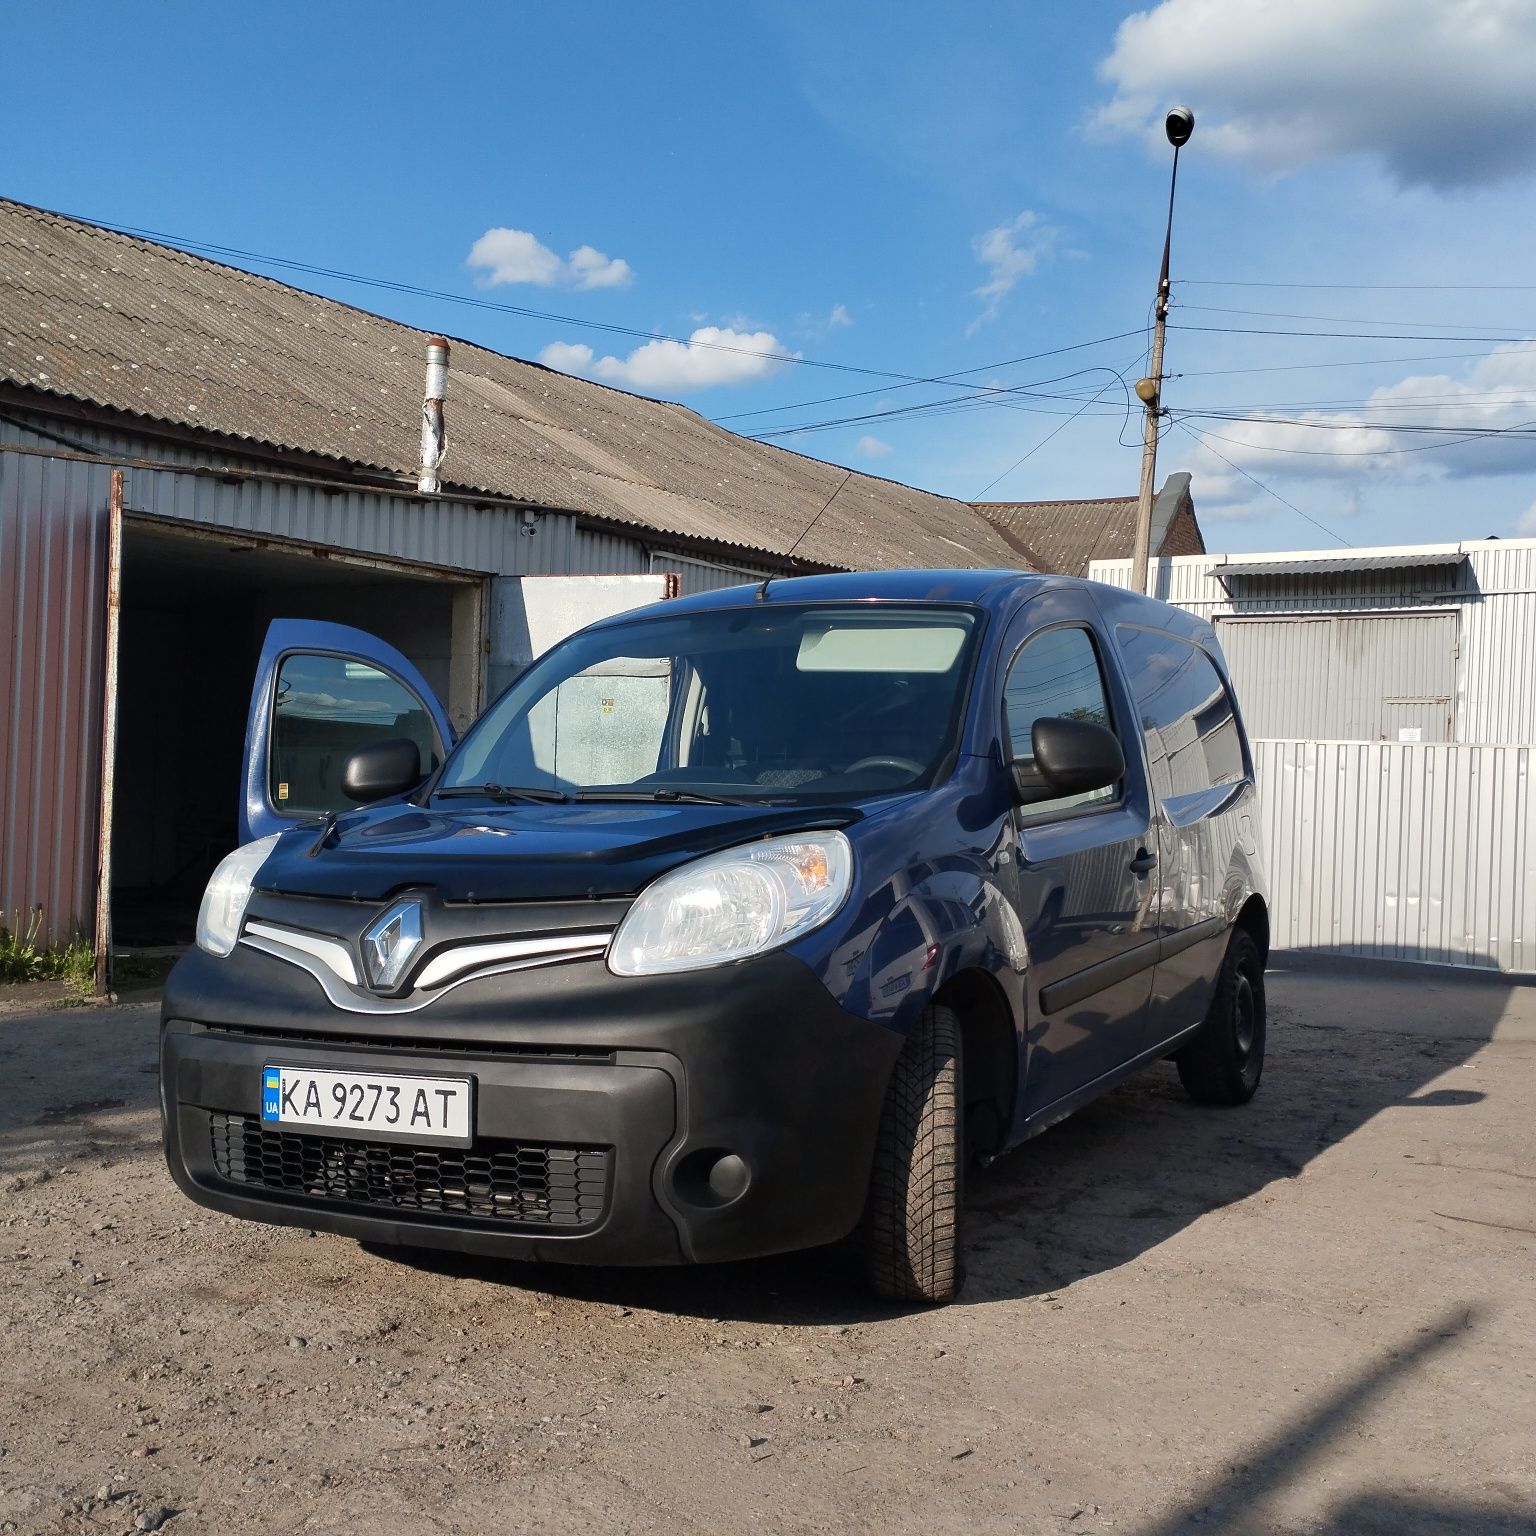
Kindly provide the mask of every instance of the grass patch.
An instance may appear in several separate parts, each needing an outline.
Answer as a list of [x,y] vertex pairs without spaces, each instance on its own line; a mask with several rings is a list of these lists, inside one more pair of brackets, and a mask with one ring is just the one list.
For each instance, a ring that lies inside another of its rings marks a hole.
[[0,983],[10,983],[58,980],[83,993],[94,984],[94,954],[91,946],[84,938],[77,936],[64,945],[46,945],[40,941],[45,928],[43,909],[38,907],[27,913],[8,914],[0,923]]

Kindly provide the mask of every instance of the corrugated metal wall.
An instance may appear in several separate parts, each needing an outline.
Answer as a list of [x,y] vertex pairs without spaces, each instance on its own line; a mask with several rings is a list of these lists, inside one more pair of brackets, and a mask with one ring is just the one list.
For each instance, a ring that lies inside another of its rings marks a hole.
[[[1457,613],[1447,612],[1262,617],[1246,615],[1218,616],[1217,631],[1241,699],[1247,726],[1253,736],[1281,738],[1447,741],[1453,739],[1457,680]],[[1296,687],[1296,679],[1307,679],[1305,690]]]
[[1458,739],[1471,742],[1536,742],[1536,688],[1532,681],[1533,660],[1536,656],[1536,541],[1503,541],[1478,547],[1468,558],[1481,597],[1462,609],[1461,678]]
[[[1460,548],[1467,554],[1464,564],[1427,570],[1379,570],[1332,574],[1325,580],[1277,576],[1244,579],[1235,597],[1229,597],[1213,573],[1222,555],[1183,557],[1153,562],[1155,595],[1212,621],[1223,615],[1440,608],[1457,613],[1459,656],[1453,738],[1459,742],[1536,744],[1536,688],[1530,684],[1531,659],[1536,656],[1536,540],[1490,540],[1436,548]],[[1090,566],[1091,577],[1122,587],[1130,584],[1130,561],[1101,561]],[[1315,684],[1313,676],[1299,671],[1290,680],[1291,703],[1305,715]],[[1324,735],[1320,726],[1307,734]]]
[[[1326,578],[1248,577],[1231,597],[1213,574],[1221,555],[1174,558],[1153,563],[1156,595],[1214,622],[1225,616],[1442,610],[1446,620],[1372,632],[1372,618],[1346,621],[1395,652],[1373,663],[1382,711],[1372,734],[1387,734],[1423,719],[1423,708],[1390,698],[1406,669],[1423,680],[1442,662],[1452,619],[1457,640],[1452,744],[1407,741],[1255,740],[1276,947],[1536,973],[1536,685],[1536,540],[1467,542],[1461,566],[1335,573]],[[1323,735],[1345,705],[1319,688],[1322,625],[1299,617],[1270,627],[1271,655],[1260,669],[1246,655],[1246,625],[1236,618],[1219,626],[1252,730]],[[1130,562],[1094,562],[1093,578],[1128,587]]]
[[[761,577],[747,550],[739,566],[733,560],[705,561],[669,546],[665,534],[598,528],[566,513],[539,512],[530,523],[510,507],[456,500],[327,487],[261,476],[271,470],[254,461],[72,423],[63,435],[93,452],[121,459],[150,459],[173,465],[231,467],[251,477],[231,480],[173,469],[127,469],[125,510],[279,537],[289,537],[403,560],[496,575],[640,574],[659,569],[685,570],[683,591],[704,590]],[[59,447],[40,434],[3,422],[0,441],[46,451]]]
[[[40,435],[8,423],[0,425],[5,447],[34,448],[42,452],[0,451],[0,719],[7,727],[0,753],[0,913],[43,906],[49,937],[57,941],[92,928],[97,847],[106,532],[111,465],[48,455],[62,450]],[[757,578],[761,571],[679,555],[658,536],[595,529],[564,513],[540,513],[530,520],[513,509],[263,478],[255,465],[249,475],[222,477],[176,468],[126,468],[125,510],[198,525],[303,541],[400,561],[494,575],[635,574],[674,568],[684,572],[684,590],[701,590]],[[116,458],[228,465],[232,459],[72,424],[71,440]]]
[[679,577],[679,595],[688,595],[759,580],[771,573],[766,570],[751,570],[744,567],[734,567],[661,551],[653,551],[650,568],[654,572],[675,572]]
[[91,930],[94,920],[105,606],[105,544],[111,473],[105,466],[0,453],[0,720],[7,724],[0,746],[0,923],[26,922],[28,910],[41,905],[52,940]]
[[1536,967],[1536,747],[1335,742],[1263,741],[1254,743],[1266,859],[1272,894],[1272,932],[1274,947],[1528,972]]

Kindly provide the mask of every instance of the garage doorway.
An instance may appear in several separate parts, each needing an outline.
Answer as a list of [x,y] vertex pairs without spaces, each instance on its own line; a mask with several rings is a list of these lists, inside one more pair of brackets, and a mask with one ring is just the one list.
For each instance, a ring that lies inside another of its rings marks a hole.
[[236,845],[246,719],[255,668],[268,623],[276,617],[323,619],[368,630],[395,646],[420,669],[461,731],[479,711],[483,682],[485,577],[341,553],[296,541],[254,537],[130,514],[123,518],[116,742],[111,837],[112,936],[115,948],[138,948],[191,942],[202,889],[217,862]]

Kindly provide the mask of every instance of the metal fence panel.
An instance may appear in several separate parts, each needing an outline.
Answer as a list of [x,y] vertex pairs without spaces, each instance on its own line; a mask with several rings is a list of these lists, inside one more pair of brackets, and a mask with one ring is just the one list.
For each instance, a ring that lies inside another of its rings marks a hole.
[[1523,972],[1536,969],[1536,747],[1423,743],[1264,740],[1254,741],[1275,947]]

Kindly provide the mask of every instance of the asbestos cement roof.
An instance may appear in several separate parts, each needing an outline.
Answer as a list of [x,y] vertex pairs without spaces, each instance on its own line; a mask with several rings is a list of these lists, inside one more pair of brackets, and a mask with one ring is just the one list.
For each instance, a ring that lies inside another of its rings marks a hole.
[[[427,332],[166,246],[0,199],[0,381],[162,423],[415,480]],[[1022,542],[960,502],[866,475],[844,469],[732,434],[679,405],[641,397],[454,340],[447,403],[448,453],[441,470],[444,491],[480,492],[650,530],[776,554],[785,554],[828,497],[837,496],[796,553],[809,562],[837,568],[1032,566]]]
[[1023,503],[975,503],[976,511],[1000,529],[1004,529],[1036,553],[1048,569],[1074,576],[1086,576],[1091,560],[1125,558],[1133,552],[1138,500],[1133,496],[1106,499]]

